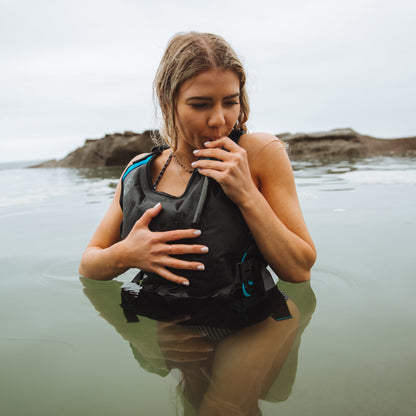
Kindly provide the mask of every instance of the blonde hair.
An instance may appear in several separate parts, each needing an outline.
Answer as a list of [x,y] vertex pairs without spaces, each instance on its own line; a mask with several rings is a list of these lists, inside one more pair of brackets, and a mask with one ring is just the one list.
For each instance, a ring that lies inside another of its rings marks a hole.
[[247,131],[246,124],[250,110],[247,93],[245,87],[246,77],[243,65],[230,45],[220,36],[208,33],[188,32],[190,33],[179,33],[170,39],[157,71],[153,84],[154,94],[158,101],[162,114],[163,120],[160,132],[160,137],[176,151],[178,136],[175,116],[176,112],[176,101],[179,90],[183,83],[203,72],[213,69],[224,71],[232,71],[238,76],[240,83],[240,113],[235,128]]

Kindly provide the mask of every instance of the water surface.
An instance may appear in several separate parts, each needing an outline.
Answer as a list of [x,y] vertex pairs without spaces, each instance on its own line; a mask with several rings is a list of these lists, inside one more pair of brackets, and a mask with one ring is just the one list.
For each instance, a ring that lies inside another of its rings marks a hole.
[[[26,169],[23,164],[0,165],[0,215],[1,247],[0,312],[1,320],[0,343],[0,412],[6,415],[80,415],[145,414],[164,415],[190,413],[192,406],[184,405],[180,371],[176,368],[150,366],[149,355],[156,359],[158,342],[145,346],[122,331],[124,318],[118,300],[120,285],[131,280],[133,270],[113,281],[88,287],[77,274],[80,255],[109,204],[121,169]],[[415,292],[416,168],[414,159],[379,158],[364,161],[327,164],[297,163],[294,167],[302,209],[318,250],[318,260],[314,267],[310,285],[280,285],[298,304],[301,322],[284,367],[278,371],[273,390],[258,401],[263,415],[286,414],[353,415],[412,415],[416,404],[414,392],[416,386],[415,319],[416,306],[412,298]],[[132,325],[145,334],[155,324],[144,318]],[[96,305],[100,295],[108,301],[104,310]],[[132,347],[132,342],[142,346],[141,359]]]

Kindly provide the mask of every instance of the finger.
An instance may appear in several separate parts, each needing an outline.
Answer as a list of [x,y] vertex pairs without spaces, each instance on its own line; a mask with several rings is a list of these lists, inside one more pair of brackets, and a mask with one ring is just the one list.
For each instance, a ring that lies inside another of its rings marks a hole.
[[185,278],[181,276],[175,274],[163,267],[158,267],[160,268],[155,269],[155,273],[159,274],[159,275],[167,280],[171,281],[175,283],[187,286],[189,286],[190,282]]
[[225,161],[217,160],[213,160],[201,159],[199,160],[194,162],[190,165],[195,169],[210,169],[222,171],[225,170],[228,166]]
[[160,241],[168,242],[173,241],[185,239],[193,238],[197,237],[201,235],[201,230],[193,229],[179,229],[175,230],[158,232],[155,232],[154,235],[159,237]]
[[173,244],[168,246],[168,251],[166,252],[170,255],[174,255],[193,254],[204,254],[208,253],[209,249],[207,246],[201,245],[179,244]]
[[201,271],[206,269],[203,263],[197,262],[192,262],[181,260],[168,256],[164,264],[167,267],[184,270],[197,270]]
[[215,147],[217,148],[198,149],[194,150],[193,153],[194,155],[199,157],[200,158],[211,158],[221,160],[227,160],[231,158],[232,156],[232,152],[228,151],[223,148]]
[[205,148],[209,148],[222,147],[230,151],[239,149],[241,147],[240,146],[228,137],[223,137],[212,141],[208,141],[204,143]]
[[160,212],[162,207],[160,203],[160,202],[153,207],[149,209],[147,209],[136,223],[140,225],[141,226],[148,226],[153,218],[157,216]]
[[199,174],[211,178],[220,184],[222,183],[224,178],[227,175],[222,172],[222,171],[211,169],[205,169],[202,168],[198,169]]

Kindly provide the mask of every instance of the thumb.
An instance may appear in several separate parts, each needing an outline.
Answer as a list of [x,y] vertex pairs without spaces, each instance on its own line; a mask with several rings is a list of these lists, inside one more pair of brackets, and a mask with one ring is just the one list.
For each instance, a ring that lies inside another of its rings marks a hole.
[[148,226],[153,218],[157,216],[160,212],[162,207],[160,203],[160,202],[155,205],[155,206],[151,208],[146,210],[142,216],[137,222],[140,226]]

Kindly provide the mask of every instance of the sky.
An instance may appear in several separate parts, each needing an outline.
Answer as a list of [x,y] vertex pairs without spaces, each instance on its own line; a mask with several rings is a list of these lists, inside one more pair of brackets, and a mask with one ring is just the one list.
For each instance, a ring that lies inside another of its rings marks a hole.
[[384,138],[416,136],[416,2],[412,0],[212,0],[205,2],[194,0],[0,0],[0,161],[31,160],[61,158],[84,143],[86,138],[100,138],[106,134],[128,130],[140,132],[158,126],[152,95],[152,80],[167,43],[174,33],[193,30],[220,34],[232,45],[244,63],[247,73],[251,112],[248,126],[250,131],[289,132],[312,132],[349,127],[363,134]]

